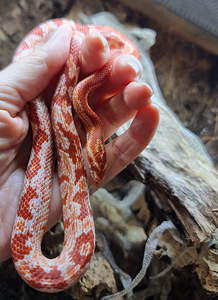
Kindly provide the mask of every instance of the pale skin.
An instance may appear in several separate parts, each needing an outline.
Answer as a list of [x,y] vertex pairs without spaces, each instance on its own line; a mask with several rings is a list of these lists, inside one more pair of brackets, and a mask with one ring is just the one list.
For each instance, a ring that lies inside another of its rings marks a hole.
[[[25,104],[39,95],[49,84],[51,80],[63,66],[67,59],[72,32],[70,26],[62,26],[52,39],[47,42],[40,50],[21,60],[13,63],[0,72],[0,202],[0,261],[4,261],[11,256],[10,247],[10,242],[12,231],[19,202],[19,196],[21,192],[27,164],[31,147],[30,137],[27,133],[29,126],[28,118],[24,109]],[[146,148],[155,133],[159,119],[158,108],[150,102],[151,92],[146,83],[136,83],[142,71],[139,61],[132,56],[126,55],[115,59],[110,77],[98,92],[94,93],[90,99],[90,104],[101,119],[103,125],[105,140],[109,138],[115,131],[119,127],[129,119],[134,118],[130,128],[114,141],[106,145],[107,163],[107,169],[104,181],[96,186],[88,172],[88,186],[94,188],[100,187],[120,172]],[[109,56],[109,50],[107,44],[103,38],[97,34],[91,34],[85,38],[82,46],[81,67],[81,73],[85,76],[93,72],[105,64]],[[48,228],[56,223],[61,218],[61,200],[57,177],[55,172],[49,218],[48,223]],[[78,129],[82,142],[84,139],[84,133],[78,122]],[[118,89],[119,93],[111,98]]]

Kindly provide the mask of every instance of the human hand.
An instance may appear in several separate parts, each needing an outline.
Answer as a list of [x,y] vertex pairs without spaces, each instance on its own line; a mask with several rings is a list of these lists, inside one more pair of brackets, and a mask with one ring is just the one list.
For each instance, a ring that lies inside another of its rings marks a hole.
[[[71,36],[71,28],[67,26],[62,26],[54,37],[37,51],[19,61],[13,63],[0,73],[0,262],[10,257],[10,239],[19,202],[19,196],[21,192],[31,147],[31,138],[28,132],[28,118],[24,109],[26,103],[32,100],[43,91],[65,63],[68,55]],[[148,145],[156,130],[159,116],[157,107],[150,102],[151,92],[147,85],[143,83],[136,83],[141,73],[141,66],[136,58],[128,55],[124,55],[115,59],[110,77],[104,85],[91,96],[90,103],[102,121],[105,140],[109,138],[117,129],[129,119],[134,118],[130,128],[116,139],[106,145],[107,165],[108,165],[104,180],[101,186],[112,178],[140,154],[143,149]],[[81,72],[84,77],[105,64],[109,57],[109,49],[100,35],[92,35],[86,37],[82,47]],[[49,228],[61,217],[61,202],[57,177],[55,173],[48,225]],[[93,186],[93,180],[88,173],[88,185]],[[111,97],[117,89],[121,91],[108,101],[104,101]],[[83,135],[81,127],[78,134]]]

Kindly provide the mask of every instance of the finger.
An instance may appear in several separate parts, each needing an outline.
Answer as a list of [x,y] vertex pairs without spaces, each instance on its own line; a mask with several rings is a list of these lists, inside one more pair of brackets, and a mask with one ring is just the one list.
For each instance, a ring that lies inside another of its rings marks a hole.
[[10,147],[19,145],[27,131],[28,127],[28,119],[26,114],[25,111],[20,112],[17,116],[11,118],[10,114],[5,110],[0,110],[0,161],[1,161],[3,153],[4,150],[8,150]]
[[132,81],[138,81],[142,73],[142,68],[140,63],[137,58],[131,55],[123,55],[116,57],[113,63],[111,74],[107,81],[98,89],[93,93],[89,103],[90,103],[91,107],[95,109],[96,107],[106,99],[110,98],[116,94]]
[[90,33],[85,37],[81,47],[81,71],[82,77],[89,74],[93,73],[98,69],[99,69],[104,66],[104,64],[108,61],[110,54],[110,52],[108,44],[106,39],[101,35],[97,33]]
[[157,106],[153,104],[151,104],[139,109],[136,115],[128,130],[111,142],[106,145],[107,161],[108,166],[106,172],[104,181],[99,184],[98,186],[94,185],[92,186],[92,190],[96,189],[103,185],[119,173],[145,149],[148,144],[149,144],[155,133],[158,125],[159,119],[159,110]]
[[66,61],[69,51],[72,29],[67,25],[60,28],[46,44],[31,53],[31,54],[12,64],[0,73],[0,109],[7,110],[12,117],[16,116],[17,113],[22,110],[26,103],[34,98],[44,90],[54,76],[61,68]]
[[105,101],[97,110],[96,112],[101,119],[104,130],[104,136],[105,140],[109,138],[120,126],[135,116],[138,110],[139,109],[149,104],[150,104],[150,98],[152,94],[151,88],[145,83],[140,83],[132,82],[125,87],[123,91],[109,101]]

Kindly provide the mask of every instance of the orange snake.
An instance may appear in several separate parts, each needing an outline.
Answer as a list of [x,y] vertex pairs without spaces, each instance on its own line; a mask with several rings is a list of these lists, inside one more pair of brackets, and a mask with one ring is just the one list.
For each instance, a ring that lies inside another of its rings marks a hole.
[[[73,118],[73,109],[77,113],[85,128],[87,136],[86,150],[91,174],[97,183],[104,178],[106,167],[106,162],[101,121],[88,105],[88,95],[103,84],[109,76],[114,58],[122,54],[131,54],[138,57],[138,53],[133,43],[121,33],[112,28],[101,26],[82,26],[71,20],[61,19],[54,19],[41,24],[28,34],[17,49],[13,60],[19,60],[47,41],[60,26],[67,23],[73,28],[73,32],[68,59],[60,75],[52,101],[50,114],[45,102],[43,93],[26,106],[32,129],[33,140],[31,153],[26,172],[23,189],[12,235],[11,248],[14,264],[19,274],[29,285],[38,290],[46,292],[57,292],[68,288],[77,282],[87,269],[94,251],[95,239],[94,225],[90,206],[86,172],[84,167],[82,149]],[[57,154],[59,183],[61,193],[65,235],[63,250],[59,256],[53,259],[46,258],[41,252],[41,241],[46,228],[51,194],[53,167],[53,135]],[[93,74],[79,81],[81,43],[86,34],[97,31],[105,37],[109,45],[111,53],[109,61],[100,69]]]

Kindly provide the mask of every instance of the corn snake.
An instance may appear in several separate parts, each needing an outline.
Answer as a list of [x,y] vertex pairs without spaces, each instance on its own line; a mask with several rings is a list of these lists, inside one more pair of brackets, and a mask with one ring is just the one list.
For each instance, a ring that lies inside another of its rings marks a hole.
[[[88,105],[88,97],[90,93],[102,85],[109,77],[114,59],[118,56],[124,54],[131,54],[138,57],[138,53],[134,45],[123,34],[112,28],[101,26],[82,26],[70,20],[62,19],[48,20],[31,31],[20,44],[15,53],[14,60],[19,60],[47,41],[60,26],[67,23],[73,28],[72,39],[68,59],[63,69],[59,75],[57,86],[52,100],[51,111],[47,108],[43,93],[26,106],[32,130],[33,139],[32,144],[32,149],[26,172],[23,189],[12,235],[11,244],[12,257],[16,268],[21,277],[32,287],[38,290],[46,292],[57,292],[69,288],[79,280],[86,270],[94,253],[95,235],[94,225],[90,206],[86,172],[83,161],[83,153],[78,134],[74,123],[73,114],[77,113],[83,124],[87,135],[86,151],[91,175],[97,183],[104,178],[106,167],[106,162],[101,121]],[[46,258],[41,252],[41,241],[46,228],[50,202],[54,159],[53,148],[53,139],[57,154],[59,181],[62,201],[65,236],[63,250],[59,256],[53,259]],[[86,34],[97,31],[105,37],[109,45],[111,53],[109,61],[100,69],[79,82],[81,44]]]

